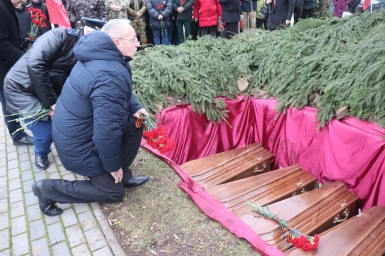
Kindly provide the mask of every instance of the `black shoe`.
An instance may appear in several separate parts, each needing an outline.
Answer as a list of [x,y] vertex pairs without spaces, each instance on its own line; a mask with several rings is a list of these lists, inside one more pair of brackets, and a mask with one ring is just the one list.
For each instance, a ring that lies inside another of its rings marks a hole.
[[147,176],[136,176],[129,180],[125,181],[123,181],[123,186],[126,188],[130,188],[139,186],[143,184],[149,180],[149,177]]
[[42,170],[46,170],[49,166],[48,156],[47,158],[47,156],[43,157],[36,155],[35,156],[35,165],[38,169]]
[[18,140],[13,140],[13,145],[18,145],[27,146],[34,145],[33,138],[34,137],[32,137],[27,134],[24,137]]
[[55,205],[56,203],[55,201],[47,199],[43,194],[42,187],[42,180],[35,182],[32,185],[32,190],[34,194],[34,195],[38,197],[39,205],[40,209],[45,215],[50,216],[56,216],[62,214],[63,210]]

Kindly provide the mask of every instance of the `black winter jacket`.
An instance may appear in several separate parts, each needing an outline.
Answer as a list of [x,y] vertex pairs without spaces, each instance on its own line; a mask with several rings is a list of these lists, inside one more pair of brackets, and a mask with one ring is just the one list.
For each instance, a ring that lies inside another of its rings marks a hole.
[[[157,16],[162,15],[163,17],[163,22],[165,27],[168,27],[170,24],[170,19],[172,11],[172,0],[147,0],[147,10],[150,17],[150,20],[149,25],[152,29],[155,28],[162,28],[160,19],[159,21]],[[163,7],[161,8],[157,8],[161,6],[159,5],[163,5]]]
[[240,5],[240,1],[238,0],[219,0],[220,5],[221,3],[222,11],[222,22],[227,23],[232,23],[240,21],[240,15],[242,15],[241,7]]
[[6,108],[8,112],[13,113],[35,112],[42,107],[48,108],[52,105],[55,104],[65,82],[77,60],[75,59],[73,50],[78,39],[77,33],[68,33],[74,31],[61,28],[57,28],[46,33],[38,38],[32,46],[12,68],[6,76],[4,83],[4,92],[7,103]]
[[[27,10],[26,5],[23,4],[20,8],[15,8],[15,13],[18,19],[19,26],[20,40],[22,47],[21,47],[24,52],[27,50],[28,46],[26,43],[25,39],[28,38],[28,33],[30,32],[31,28],[31,15]],[[38,35],[40,35],[39,33],[38,31]]]
[[23,53],[20,49],[21,45],[19,33],[19,28],[18,21],[13,9],[15,9],[10,0],[0,0],[0,90],[3,90],[3,84],[4,78],[7,73],[23,54]]
[[[183,0],[185,1],[177,0],[173,0],[172,2],[173,6],[173,10],[176,15],[174,16],[178,17],[177,20],[187,20],[191,21],[192,17],[192,12],[194,4],[194,0]],[[181,13],[178,13],[177,10],[179,7],[183,7],[184,9],[185,10]],[[184,4],[180,3],[182,2],[186,3]]]
[[75,47],[75,56],[78,60],[63,88],[62,93],[57,102],[52,127],[52,136],[60,159],[66,169],[78,174],[88,176],[97,176],[116,171],[122,167],[121,150],[121,137],[129,118],[141,108],[132,92],[131,69],[121,53],[107,34],[100,31],[96,31],[83,36]]
[[268,17],[267,24],[267,28],[271,30],[274,30],[280,28],[284,28],[285,26],[285,21],[287,20],[291,20],[292,15],[294,12],[294,6],[295,0],[276,0],[276,5],[274,9],[273,4],[270,4],[271,11]]

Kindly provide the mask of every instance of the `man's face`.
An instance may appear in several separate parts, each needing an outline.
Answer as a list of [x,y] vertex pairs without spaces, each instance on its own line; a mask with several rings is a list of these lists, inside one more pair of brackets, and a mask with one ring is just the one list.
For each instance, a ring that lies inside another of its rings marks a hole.
[[20,7],[21,3],[22,5],[22,0],[11,0],[11,2],[14,6],[15,7],[17,8]]
[[137,39],[136,34],[134,30],[130,25],[127,29],[123,30],[128,32],[122,33],[122,37],[114,39],[115,44],[124,56],[130,56],[133,60],[136,51],[139,46],[140,48],[140,44]]

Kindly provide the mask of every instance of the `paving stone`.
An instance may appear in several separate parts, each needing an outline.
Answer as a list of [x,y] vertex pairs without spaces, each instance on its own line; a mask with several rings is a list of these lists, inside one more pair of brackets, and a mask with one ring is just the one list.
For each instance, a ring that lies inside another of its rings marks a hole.
[[45,171],[49,173],[56,172],[57,172],[57,169],[55,163],[53,161],[49,161],[50,163],[50,165]]
[[[5,166],[4,164],[4,166],[0,166],[0,177],[6,176],[7,172],[7,170]],[[0,160],[0,165],[3,163],[1,163],[2,161],[6,162],[5,158],[1,159]]]
[[35,256],[45,256],[50,255],[50,253],[46,238],[44,238],[34,241],[31,242],[32,248],[32,255]]
[[72,204],[61,204],[57,203],[57,206],[62,209],[63,209],[63,211],[67,209],[72,208]]
[[4,170],[3,171],[2,173],[6,174],[5,173],[7,161],[5,157],[5,151],[0,151],[0,153],[4,153],[0,155],[0,156],[4,156],[0,158],[0,169]]
[[8,191],[7,187],[1,187],[0,190],[0,199],[3,199],[8,198]]
[[5,213],[0,213],[0,230],[2,230],[9,227],[9,225],[8,212],[3,212]]
[[9,145],[7,140],[7,146],[8,144],[7,148],[7,152],[8,154],[14,152],[16,152],[16,146],[14,146],[12,141],[9,142]]
[[77,214],[79,214],[90,210],[90,209],[88,205],[89,204],[83,203],[79,204],[75,204],[73,205]]
[[21,187],[20,178],[14,178],[16,179],[9,180],[9,189],[10,191],[18,189],[22,188]]
[[17,152],[10,152],[12,153],[8,153],[7,156],[8,161],[16,159],[18,163],[18,156]]
[[60,217],[58,216],[48,217],[50,216],[43,215],[46,223],[46,225],[50,225],[56,223],[60,221]]
[[28,148],[29,147],[23,147],[25,146],[21,147],[18,147],[18,153],[20,154],[27,153],[28,154],[29,153]]
[[108,247],[105,247],[103,248],[93,252],[93,256],[113,256],[113,255]]
[[96,228],[93,228],[84,232],[84,234],[88,242],[89,248],[90,246],[91,251],[94,251],[103,247],[107,246],[107,244],[104,237],[102,233],[98,227],[94,227]]
[[8,211],[8,199],[4,199],[0,200],[0,214],[1,214]]
[[18,169],[19,167],[18,163],[18,159],[14,159],[12,160],[8,160],[8,168],[9,170],[14,169]]
[[33,241],[45,236],[45,229],[44,224],[42,219],[32,222],[29,223],[30,237],[31,241]]
[[27,180],[29,181],[24,181],[23,183],[23,187],[24,193],[32,192],[32,184],[35,182],[32,180]]
[[6,250],[0,252],[0,253],[4,255],[5,256],[10,256],[11,254],[10,250],[8,249]]
[[10,191],[10,199],[9,197],[10,203],[12,203],[17,202],[22,200],[23,199],[22,194],[22,190],[20,189],[15,189],[17,190]]
[[48,233],[51,245],[61,241],[65,239],[64,233],[62,228],[61,223],[57,222],[59,223],[57,223],[47,226]]
[[61,178],[60,174],[56,171],[57,172],[48,173],[48,178],[51,179],[61,179]]
[[26,223],[24,214],[23,216],[18,217],[14,218],[11,220],[12,224],[12,236],[18,235],[27,231]]
[[67,242],[64,242],[57,244],[51,247],[52,249],[52,255],[57,256],[67,256],[71,255],[66,243]]
[[24,161],[28,161],[29,164],[29,156],[28,152],[24,153],[20,153],[20,149],[19,152],[18,159],[20,163],[20,165],[21,167],[21,163],[26,162]]
[[33,176],[32,171],[28,170],[23,172],[22,171],[21,177],[22,175],[22,181],[24,181],[33,180]]
[[12,179],[19,177],[20,177],[20,174],[18,169],[13,169],[7,168],[9,169],[7,173],[8,173],[8,178],[9,180]]
[[3,187],[7,187],[7,177],[3,176],[5,177],[1,177],[0,180],[0,188]]
[[64,226],[65,227],[71,226],[78,223],[78,221],[75,214],[73,209],[72,208],[68,208],[70,209],[65,210],[61,216]]
[[[78,224],[65,229],[71,247],[74,247],[80,244],[85,243],[85,239],[82,231],[79,225]],[[88,252],[88,249],[87,250]]]
[[97,223],[96,220],[91,212],[85,212],[80,214],[79,213],[78,218],[80,223],[84,231],[88,230],[92,228],[97,227]]
[[76,176],[74,174],[70,173],[63,175],[63,179],[72,181],[76,180]]
[[21,201],[11,204],[11,218],[14,218],[19,216],[24,215],[24,206],[23,201]]
[[28,206],[27,209],[28,221],[31,222],[42,218],[42,214],[39,208],[38,204],[36,204],[34,205]]
[[9,230],[7,229],[0,231],[0,251],[5,249],[8,248],[9,248]]
[[77,180],[82,181],[80,180],[85,180],[84,176],[80,175],[75,175],[76,179]]
[[24,233],[17,236],[13,236],[12,239],[12,248],[13,254],[14,256],[19,255],[21,255],[29,253],[29,250],[27,233]]
[[90,253],[86,245],[84,244],[81,245],[77,247],[73,248],[72,249],[72,254],[78,256],[90,256]]
[[39,171],[41,172],[35,172],[35,181],[42,180],[42,179],[46,179],[47,177],[45,172],[43,171]]
[[20,164],[20,168],[22,172],[29,171],[31,174],[32,172],[31,173],[32,168],[31,163],[28,161],[30,160],[22,162]]
[[38,198],[32,193],[34,192],[28,192],[27,194],[26,192],[24,196],[25,200],[26,206],[32,205],[38,203]]

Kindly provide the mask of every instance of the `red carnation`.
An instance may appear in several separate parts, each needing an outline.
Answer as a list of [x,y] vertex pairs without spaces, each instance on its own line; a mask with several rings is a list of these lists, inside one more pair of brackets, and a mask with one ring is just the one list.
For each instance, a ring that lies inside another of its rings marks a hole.
[[41,14],[40,17],[41,19],[46,20],[48,18],[43,14]]
[[185,5],[185,1],[184,0],[180,0],[180,3],[183,5]]
[[161,3],[163,4],[160,4],[157,6],[158,10],[162,9],[163,8],[165,4]]

